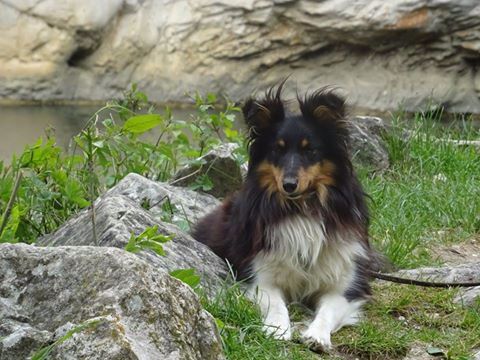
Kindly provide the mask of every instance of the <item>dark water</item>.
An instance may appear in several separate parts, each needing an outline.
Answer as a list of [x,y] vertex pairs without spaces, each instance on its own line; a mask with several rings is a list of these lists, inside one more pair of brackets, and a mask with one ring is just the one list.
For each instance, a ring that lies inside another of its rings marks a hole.
[[[9,106],[0,106],[0,161],[10,162],[13,154],[20,155],[26,146],[34,144],[40,137],[46,138],[46,132],[50,133],[54,133],[58,145],[64,148],[68,147],[71,138],[82,130],[88,120],[102,105],[87,106],[75,105],[62,106],[64,105],[45,106],[31,105]],[[177,117],[181,116],[187,119],[192,112],[192,109],[174,109],[173,114]],[[103,111],[101,118],[105,118],[109,115],[108,111]],[[160,107],[158,113],[162,113]]]
[[58,146],[67,147],[71,137],[80,131],[88,120],[98,107],[82,106],[0,106],[0,159],[9,162],[13,154],[19,154],[24,150],[25,146],[33,144],[41,137],[45,138],[46,131],[52,132],[56,135]]

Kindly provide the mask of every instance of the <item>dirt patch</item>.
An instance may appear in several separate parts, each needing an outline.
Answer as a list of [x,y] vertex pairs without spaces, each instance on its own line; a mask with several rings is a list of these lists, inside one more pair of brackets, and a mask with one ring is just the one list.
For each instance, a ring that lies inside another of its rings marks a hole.
[[459,244],[438,245],[438,244],[432,245],[428,250],[433,259],[441,262],[447,265],[457,265],[472,262],[480,262],[480,236],[478,236]]

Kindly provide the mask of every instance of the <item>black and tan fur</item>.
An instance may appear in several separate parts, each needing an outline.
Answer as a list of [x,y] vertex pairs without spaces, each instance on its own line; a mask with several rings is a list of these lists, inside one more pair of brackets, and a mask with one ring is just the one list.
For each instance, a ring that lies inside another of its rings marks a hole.
[[300,113],[289,113],[282,98],[282,84],[276,89],[270,89],[262,99],[249,99],[242,108],[249,134],[249,167],[245,182],[240,190],[224,201],[222,205],[198,223],[193,233],[195,238],[211,247],[214,252],[231,263],[239,278],[251,281],[250,294],[260,305],[265,321],[265,330],[280,338],[290,339],[291,329],[286,304],[291,301],[302,301],[312,304],[317,313],[303,336],[305,342],[326,349],[331,346],[330,334],[345,324],[354,323],[358,317],[360,308],[371,293],[366,274],[371,254],[368,239],[368,227],[369,219],[364,193],[352,167],[348,152],[348,123],[345,118],[345,100],[328,89],[321,89],[298,100]]

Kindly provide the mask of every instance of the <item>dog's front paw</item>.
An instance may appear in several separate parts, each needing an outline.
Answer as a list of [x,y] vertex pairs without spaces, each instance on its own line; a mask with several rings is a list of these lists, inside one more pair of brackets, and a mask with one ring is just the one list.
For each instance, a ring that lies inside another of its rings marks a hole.
[[330,352],[333,348],[331,341],[331,337],[329,332],[322,331],[317,329],[308,328],[307,330],[302,333],[301,337],[301,341],[306,345],[313,350],[317,352]]

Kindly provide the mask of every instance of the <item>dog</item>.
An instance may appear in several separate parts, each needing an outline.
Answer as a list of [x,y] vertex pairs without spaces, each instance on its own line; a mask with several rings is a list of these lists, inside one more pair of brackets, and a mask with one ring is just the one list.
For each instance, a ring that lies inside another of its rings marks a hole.
[[345,325],[354,324],[361,316],[361,308],[371,295],[367,270],[372,254],[368,239],[369,218],[365,194],[355,174],[348,152],[348,125],[344,99],[329,88],[323,88],[301,98],[297,96],[300,113],[290,113],[282,96],[283,83],[269,89],[261,99],[249,98],[242,109],[249,135],[249,163],[246,178],[241,188],[195,226],[192,234],[195,239],[207,245],[219,256],[231,264],[239,279],[246,279],[249,285],[247,295],[258,303],[264,320],[264,330],[279,339],[290,340],[293,334],[286,305],[291,302],[302,302],[313,307],[316,315],[301,336],[306,345],[325,351],[332,349],[331,334]]

